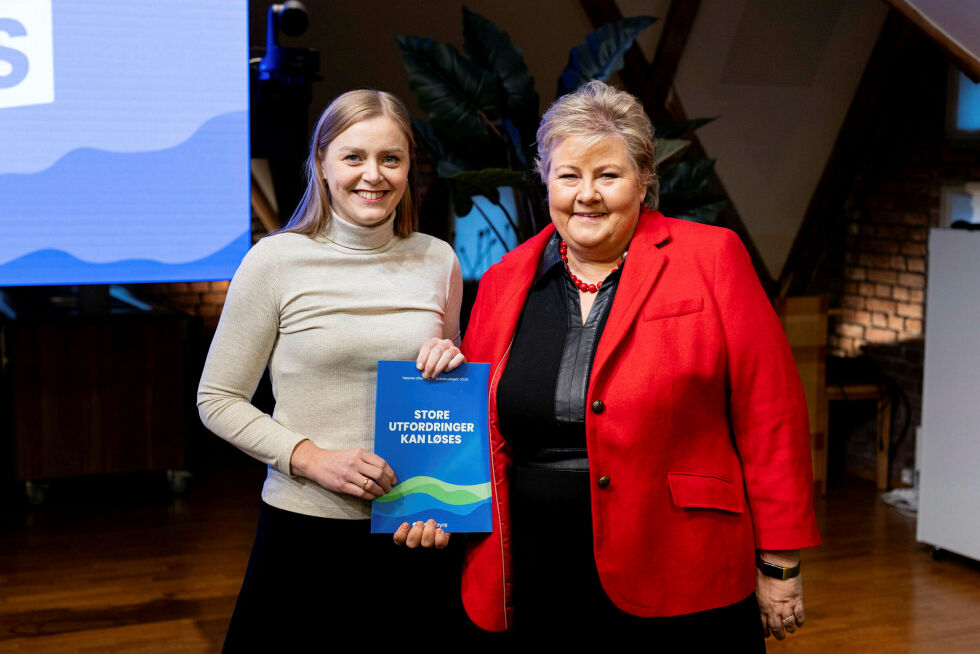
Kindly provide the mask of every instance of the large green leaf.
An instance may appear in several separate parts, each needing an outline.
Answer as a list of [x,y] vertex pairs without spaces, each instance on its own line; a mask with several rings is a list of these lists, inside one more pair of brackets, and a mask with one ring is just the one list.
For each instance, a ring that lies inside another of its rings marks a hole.
[[715,159],[702,159],[695,161],[681,161],[674,166],[670,173],[662,175],[660,186],[661,196],[672,195],[679,197],[684,197],[696,194],[705,189],[710,172],[713,168]]
[[[520,131],[511,119],[504,119],[501,124],[514,146],[514,152],[522,168],[526,168],[528,160],[533,160],[535,151],[535,145],[533,135],[529,140],[525,140]],[[537,120],[535,117],[535,124]]]
[[455,175],[465,169],[446,159],[442,159],[437,164],[437,176],[443,179],[450,179]]
[[437,172],[440,177],[451,181],[454,204],[454,211],[457,216],[465,216],[472,208],[472,197],[482,195],[497,205],[500,201],[499,187],[512,187],[523,190],[527,188],[526,180],[521,172],[509,169],[495,168],[490,168],[482,170],[459,170],[444,161],[437,166]]
[[506,91],[507,105],[510,114],[522,137],[514,145],[522,149],[521,142],[529,137],[533,140],[533,132],[538,121],[539,97],[534,86],[534,80],[527,68],[521,50],[512,43],[509,35],[488,19],[463,7],[463,28],[464,50],[474,64],[497,75]]
[[457,185],[450,184],[451,201],[453,212],[457,217],[462,217],[470,214],[473,208],[473,195],[467,193]]
[[397,36],[396,43],[409,76],[410,86],[417,96],[420,106],[428,115],[435,126],[465,142],[477,145],[489,141],[488,122],[498,119],[506,100],[502,86],[496,75],[482,69],[467,60],[451,46],[418,36]]
[[721,212],[727,205],[727,201],[723,199],[721,200],[711,201],[701,205],[692,207],[679,214],[672,214],[673,217],[699,223],[712,225],[717,224]]
[[416,141],[419,145],[428,155],[432,161],[439,161],[445,157],[445,149],[441,141],[436,134],[431,124],[415,117],[410,117],[411,124]]
[[590,35],[578,46],[571,50],[567,66],[559,78],[558,97],[573,91],[593,79],[605,81],[615,72],[622,68],[624,55],[639,34],[658,19],[648,16],[642,16],[623,19],[604,25]]
[[656,155],[655,166],[659,168],[664,163],[684,153],[692,143],[690,141],[682,139],[672,139],[658,138],[656,142]]
[[667,139],[681,139],[703,126],[712,122],[718,118],[716,117],[691,119],[672,123],[665,123],[656,126],[655,133],[658,138]]
[[437,163],[445,161],[460,170],[479,167],[480,163],[475,163],[456,155],[461,149],[445,146],[447,138],[437,130],[428,122],[412,117],[411,122],[416,141],[427,154],[432,162]]
[[437,168],[437,173],[438,177],[446,181],[449,187],[453,212],[458,217],[466,216],[472,211],[473,205],[473,196],[478,194],[473,193],[468,189],[459,184],[453,182],[452,177],[464,170],[446,159],[438,161]]
[[523,189],[528,185],[522,172],[510,169],[500,168],[490,168],[482,170],[466,170],[449,172],[446,168],[439,168],[439,176],[479,189],[496,189],[500,187],[511,187]]
[[713,222],[725,204],[725,199],[708,193],[707,186],[709,177],[715,162],[714,158],[694,161],[680,161],[660,177],[660,210],[666,215],[702,222]]

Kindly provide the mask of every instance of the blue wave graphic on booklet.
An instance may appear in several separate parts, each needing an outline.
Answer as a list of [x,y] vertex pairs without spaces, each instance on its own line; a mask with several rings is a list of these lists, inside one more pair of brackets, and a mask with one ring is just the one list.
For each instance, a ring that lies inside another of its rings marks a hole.
[[492,531],[492,516],[487,407],[489,364],[467,363],[432,380],[423,380],[413,362],[378,361],[374,451],[390,464],[400,482],[391,491],[372,502],[372,533],[392,533],[403,523],[433,519],[449,533],[483,533]]
[[449,516],[454,519],[469,516],[474,513],[484,511],[490,508],[490,497],[472,504],[454,506],[445,504],[426,496],[413,496],[407,498],[402,502],[393,502],[383,503],[376,500],[372,513],[387,519],[398,520],[393,526],[392,532],[403,522],[412,523],[419,520],[424,521],[434,517],[439,522],[435,512]]

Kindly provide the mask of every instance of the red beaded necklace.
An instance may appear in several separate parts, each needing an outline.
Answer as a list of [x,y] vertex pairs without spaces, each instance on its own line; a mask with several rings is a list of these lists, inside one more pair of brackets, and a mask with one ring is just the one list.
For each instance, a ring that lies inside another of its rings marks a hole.
[[[571,272],[568,262],[567,249],[567,245],[565,241],[561,239],[559,251],[560,256],[573,283],[581,292],[596,293],[600,289],[603,282],[601,281],[594,284],[590,284],[577,278],[575,274]],[[609,274],[616,272],[622,265],[625,260],[626,252],[624,252],[620,261],[616,266]]]

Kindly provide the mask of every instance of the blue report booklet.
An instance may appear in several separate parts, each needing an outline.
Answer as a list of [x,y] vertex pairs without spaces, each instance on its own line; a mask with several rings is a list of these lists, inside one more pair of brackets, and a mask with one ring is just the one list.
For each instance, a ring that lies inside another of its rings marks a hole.
[[491,532],[491,485],[487,414],[489,363],[466,363],[431,380],[423,379],[412,361],[378,361],[374,451],[390,464],[399,482],[390,492],[372,501],[371,533],[393,533],[404,522],[426,521],[431,518],[449,533]]

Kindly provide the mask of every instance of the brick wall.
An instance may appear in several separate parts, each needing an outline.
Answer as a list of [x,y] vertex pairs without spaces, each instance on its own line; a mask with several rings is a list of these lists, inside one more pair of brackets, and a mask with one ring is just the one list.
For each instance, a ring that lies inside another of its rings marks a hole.
[[[149,284],[142,284],[133,288],[135,294],[171,309],[183,312],[200,318],[205,329],[212,330],[216,327],[224,303],[229,281],[205,281],[203,282],[184,282]],[[253,244],[267,233],[259,221],[253,214],[252,225],[252,240]]]
[[173,309],[201,318],[205,327],[214,328],[217,324],[229,282],[224,280],[205,282],[186,282],[140,285],[137,290],[138,295]]
[[[839,292],[828,341],[830,353],[839,356],[867,355],[874,362],[895,398],[892,437],[894,445],[892,476],[897,479],[902,469],[914,467],[914,428],[921,423],[927,260],[926,245],[929,228],[939,223],[941,185],[980,179],[980,146],[960,143],[946,143],[941,139],[908,144],[903,157],[876,166],[873,160],[856,182],[845,212],[842,265],[839,272]],[[845,468],[857,473],[873,471],[875,431],[873,419],[860,418],[860,409],[844,457]]]
[[[939,225],[941,186],[980,179],[980,143],[950,141],[945,134],[946,90],[948,61],[932,44],[922,37],[913,40],[896,58],[895,67],[905,71],[890,94],[900,100],[890,103],[869,121],[875,136],[835,227],[836,234],[810,291],[831,295],[831,316],[828,343],[830,354],[847,357],[867,355],[881,382],[888,386],[896,400],[891,438],[897,445],[893,455],[892,478],[897,478],[903,468],[914,465],[914,428],[921,420],[924,318],[926,302],[927,240],[930,227]],[[837,414],[837,431],[847,431],[847,419],[852,421],[844,455],[844,467],[852,471],[873,474],[875,429],[873,415],[869,418],[863,410],[832,409],[831,431]]]
[[923,330],[926,248],[929,227],[937,223],[939,207],[939,185],[907,179],[908,171],[892,170],[887,172],[870,170],[857,181],[845,212],[844,263],[839,308],[828,341],[831,353],[846,356],[858,354],[866,344],[896,343],[922,337]]

